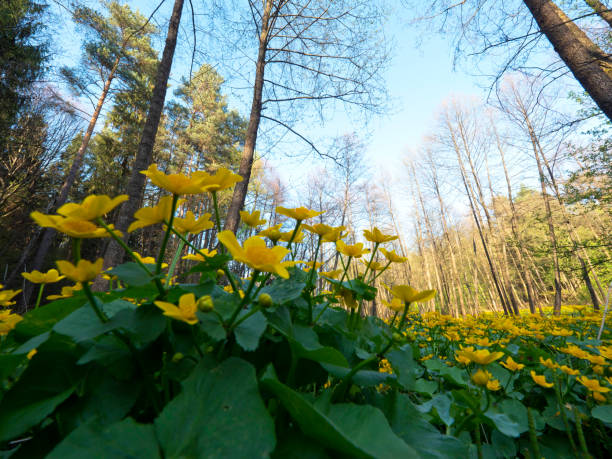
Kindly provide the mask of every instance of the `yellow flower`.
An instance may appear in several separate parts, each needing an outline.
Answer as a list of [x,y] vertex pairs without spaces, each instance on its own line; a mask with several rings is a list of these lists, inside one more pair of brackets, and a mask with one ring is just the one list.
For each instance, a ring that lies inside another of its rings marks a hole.
[[287,279],[289,275],[286,267],[295,263],[281,261],[289,252],[288,248],[277,246],[268,249],[264,240],[258,236],[253,236],[247,239],[241,248],[233,232],[227,230],[218,233],[218,239],[230,252],[235,260],[246,264],[255,270],[259,271],[275,273],[281,277]]
[[599,374],[597,375],[603,376],[604,372],[604,367],[600,365],[594,365],[592,368],[594,373]]
[[20,315],[13,313],[9,310],[0,310],[0,336],[7,335],[16,325],[19,322],[24,319]]
[[471,360],[463,355],[457,354],[456,352],[455,356],[455,360],[464,365],[467,365],[471,363]]
[[192,293],[188,293],[182,295],[179,299],[179,303],[178,307],[172,303],[161,301],[155,301],[154,304],[164,311],[163,314],[171,318],[185,322],[191,325],[197,324],[198,320],[196,315],[197,307],[197,303],[195,299],[195,295]]
[[436,294],[436,290],[425,290],[420,292],[410,286],[406,285],[395,285],[391,290],[392,294],[398,298],[405,302],[412,303],[419,303],[428,301],[434,298]]
[[[305,272],[309,272],[312,268],[314,263],[312,262],[314,261],[308,261],[310,262],[305,262],[306,267],[304,269]],[[316,270],[321,267],[323,263],[319,262],[316,262],[315,266],[315,270]]]
[[59,269],[67,278],[76,282],[88,282],[94,280],[102,270],[103,264],[103,259],[101,257],[93,263],[83,259],[79,260],[76,266],[69,262],[70,261],[61,260],[55,261]]
[[398,256],[400,255],[396,254],[395,250],[388,251],[384,248],[380,248],[380,250],[388,261],[391,262],[401,263],[406,261],[407,259],[406,257]]
[[178,232],[182,234],[186,233],[197,234],[205,230],[212,228],[215,224],[210,219],[211,215],[210,213],[206,213],[196,219],[194,213],[188,210],[183,218],[177,217],[173,220],[173,226]]
[[312,233],[321,236],[323,236],[335,230],[334,229],[334,228],[326,224],[322,223],[318,223],[314,225],[309,225],[305,224],[304,223],[303,228]]
[[205,261],[205,257],[212,257],[216,255],[218,251],[214,250],[210,251],[207,249],[200,249],[201,254],[199,253],[192,254],[188,254],[182,257],[182,259],[187,260],[191,260],[200,262],[204,262]]
[[606,397],[601,394],[602,393],[596,392],[592,392],[591,394],[594,400],[595,400],[599,403],[602,403],[607,401]]
[[0,306],[9,306],[15,304],[15,302],[10,300],[15,296],[23,290],[20,289],[18,290],[4,290],[0,291]]
[[176,195],[189,194],[197,194],[205,191],[202,187],[204,176],[193,174],[191,178],[183,174],[166,174],[158,170],[157,165],[155,164],[151,164],[148,169],[140,172],[141,173],[149,178],[153,184]]
[[606,387],[601,386],[599,381],[596,379],[590,379],[584,376],[582,376],[577,378],[578,381],[588,389],[593,392],[605,393],[610,391],[610,389]]
[[341,226],[337,227],[333,227],[332,230],[323,235],[322,239],[320,240],[323,242],[332,242],[334,243],[341,239],[345,237],[347,233],[343,233],[343,231],[347,228],[344,226]]
[[341,240],[336,241],[336,247],[339,252],[347,256],[355,258],[359,258],[363,255],[369,252],[369,250],[364,248],[362,243],[357,243],[353,245],[348,245]]
[[362,263],[372,271],[379,271],[381,270],[386,266],[376,261],[367,262],[363,260],[361,260]]
[[606,359],[600,355],[588,355],[587,358],[591,364],[598,365],[606,365]]
[[193,173],[192,176],[194,179],[201,178],[202,180],[200,187],[202,191],[214,192],[223,190],[229,188],[242,181],[243,177],[225,168],[219,168],[213,176],[204,171],[198,171]]
[[[36,211],[30,214],[31,218],[40,226],[53,228],[62,233],[74,238],[95,238],[108,237],[109,233],[105,230],[88,221],[74,218],[68,218],[58,215],[46,215]],[[114,230],[114,233],[121,237],[121,232]],[[108,226],[113,229],[113,225]]]
[[559,368],[560,370],[566,374],[571,375],[575,375],[573,376],[580,374],[580,372],[579,370],[575,370],[570,367],[563,365],[562,364]]
[[472,374],[471,378],[474,383],[479,386],[483,386],[487,385],[487,382],[492,378],[492,374],[487,371],[480,369],[479,370]]
[[346,307],[350,308],[351,309],[355,309],[358,307],[358,303],[355,298],[353,292],[347,289],[342,289],[341,293],[341,297]]
[[382,300],[383,304],[394,311],[398,312],[402,312],[404,308],[404,303],[398,298],[394,298],[389,302]]
[[367,230],[363,231],[364,236],[368,241],[376,243],[383,243],[391,241],[398,239],[398,235],[386,235],[381,232],[376,226],[371,231]]
[[500,362],[500,366],[501,365],[508,369],[512,371],[517,371],[522,369],[526,365],[518,363],[513,360],[511,356],[508,356],[508,357],[505,362]]
[[494,380],[489,380],[486,384],[487,389],[494,391],[500,390],[501,388],[499,381],[496,379],[492,379]]
[[[134,215],[135,221],[129,225],[128,232],[131,233],[137,229],[153,225],[165,221],[169,221],[172,209],[173,196],[165,196],[160,199],[157,205],[150,207],[144,207],[136,211]],[[177,202],[177,206],[183,203],[185,199],[179,199]]]
[[552,383],[548,383],[544,375],[539,375],[534,372],[536,371],[531,370],[530,374],[534,382],[539,385],[545,388],[552,388],[554,384]]
[[28,360],[31,360],[36,353],[37,353],[37,349],[33,349],[29,351],[26,356]]
[[54,283],[64,278],[64,276],[60,276],[58,271],[55,269],[50,269],[48,272],[44,273],[35,270],[30,273],[25,272],[21,274],[23,277],[31,282],[37,284],[41,284]]
[[47,296],[48,301],[49,300],[53,300],[67,298],[72,297],[75,291],[78,291],[82,289],[82,284],[78,283],[73,286],[68,286],[62,287],[60,295],[51,295]]
[[[156,261],[154,257],[150,256],[146,257],[142,257],[138,252],[133,252],[135,257],[142,263],[145,264],[156,265]],[[168,267],[168,263],[162,263],[162,268],[164,268]]]
[[504,356],[503,352],[491,352],[487,349],[482,349],[474,350],[462,349],[464,350],[457,351],[456,355],[464,357],[466,359],[468,359],[472,362],[482,365],[487,365],[500,358]]
[[550,369],[554,369],[553,370],[559,366],[556,364],[549,358],[545,360],[541,357],[539,357],[539,360],[542,365]]
[[106,214],[123,202],[128,200],[128,195],[120,195],[112,199],[106,195],[91,195],[86,197],[81,204],[73,203],[69,203],[65,204],[58,209],[57,213],[64,216],[64,217],[82,220],[93,220]]
[[610,360],[612,360],[612,346],[600,346],[599,349],[600,355]]
[[258,233],[258,236],[262,237],[266,237],[271,240],[271,241],[276,242],[281,239],[282,235],[280,231],[282,224],[278,224],[276,225],[268,228]]
[[240,217],[243,222],[248,226],[254,228],[266,224],[267,220],[260,219],[260,210],[255,210],[252,212],[244,211],[240,211]]
[[321,276],[327,277],[332,279],[336,279],[340,276],[339,275],[343,273],[343,270],[341,269],[335,269],[337,270],[329,271],[322,271],[318,274]]
[[[279,233],[281,234],[280,240],[288,243],[290,241],[294,231],[292,230],[293,231],[283,232]],[[303,231],[300,229],[295,235],[292,242],[295,243],[299,243],[303,241],[305,235]]]
[[312,210],[308,209],[305,207],[301,207],[290,209],[280,206],[276,207],[276,212],[279,214],[284,215],[299,221],[305,220],[322,214],[325,212],[319,212]]

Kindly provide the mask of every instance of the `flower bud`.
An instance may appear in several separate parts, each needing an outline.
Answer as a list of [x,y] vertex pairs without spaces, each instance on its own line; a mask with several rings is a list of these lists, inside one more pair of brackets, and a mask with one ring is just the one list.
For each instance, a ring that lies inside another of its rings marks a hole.
[[259,295],[258,302],[263,308],[267,308],[271,306],[272,306],[273,302],[272,298],[269,294],[265,293],[263,293]]
[[177,363],[181,361],[184,357],[184,356],[182,353],[178,352],[177,353],[176,352],[172,358],[172,362],[174,363]]
[[403,341],[403,338],[401,334],[397,332],[395,332],[392,334],[392,338],[394,342],[399,342]]
[[204,313],[211,312],[214,308],[214,306],[213,301],[210,295],[205,295],[198,299],[197,304],[198,310]]
[[218,269],[216,272],[218,278],[222,277],[225,273],[222,269]]

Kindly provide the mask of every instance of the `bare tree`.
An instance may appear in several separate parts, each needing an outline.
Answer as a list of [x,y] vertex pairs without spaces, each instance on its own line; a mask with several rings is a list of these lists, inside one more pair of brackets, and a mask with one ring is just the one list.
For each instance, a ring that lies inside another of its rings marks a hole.
[[[309,112],[324,116],[326,105],[340,103],[368,111],[377,110],[385,100],[379,72],[388,58],[381,33],[382,9],[379,2],[338,0],[248,0],[248,22],[241,31],[243,39],[251,40],[256,37],[255,73],[251,80],[253,90],[249,120],[243,152],[238,173],[245,179],[236,185],[224,227],[236,231],[239,220],[239,212],[243,206],[247,192],[261,122],[284,129],[322,156],[328,155],[324,150],[316,146],[310,133],[299,132],[298,119],[303,122]],[[239,52],[249,49],[248,42]]]

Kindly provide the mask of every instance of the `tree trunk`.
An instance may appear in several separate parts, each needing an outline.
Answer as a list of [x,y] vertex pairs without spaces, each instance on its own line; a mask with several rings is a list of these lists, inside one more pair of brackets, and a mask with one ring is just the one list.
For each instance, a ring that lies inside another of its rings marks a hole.
[[251,111],[245,139],[245,143],[238,173],[244,179],[236,184],[226,218],[225,222],[224,229],[230,230],[236,233],[240,223],[239,213],[242,209],[246,198],[252,170],[258,130],[261,118],[263,87],[264,83],[265,61],[268,42],[270,16],[273,0],[266,0],[262,18],[258,55],[256,65],[256,70]]
[[[116,222],[116,228],[124,233],[124,240],[128,240],[127,230],[135,212],[140,205],[145,184],[146,177],[140,172],[148,168],[152,161],[153,149],[164,105],[169,77],[176,45],[178,32],[184,0],[175,0],[173,9],[168,28],[166,40],[161,61],[158,67],[150,105],[130,177],[127,186],[127,192],[129,199],[120,208]],[[123,249],[113,240],[107,248],[104,259],[104,267],[116,266],[122,261]]]
[[[68,198],[69,193],[76,180],[81,168],[84,156],[112,83],[121,60],[121,57],[117,57],[104,84],[103,88],[77,153],[60,189],[58,196],[51,209],[51,211],[55,210],[65,204]],[[56,231],[51,228],[45,228],[43,232],[39,246],[33,261],[32,270],[41,270],[48,252],[53,242]],[[24,293],[24,297],[27,303],[33,287],[30,283]]]
[[589,38],[577,25],[568,18],[565,14],[552,0],[524,0],[525,4],[535,19],[542,33],[546,35],[555,50],[579,82],[606,116],[612,121],[612,66],[607,55],[595,44]]
[[612,10],[611,10],[598,0],[584,0],[603,20],[607,22],[610,27],[612,27]]

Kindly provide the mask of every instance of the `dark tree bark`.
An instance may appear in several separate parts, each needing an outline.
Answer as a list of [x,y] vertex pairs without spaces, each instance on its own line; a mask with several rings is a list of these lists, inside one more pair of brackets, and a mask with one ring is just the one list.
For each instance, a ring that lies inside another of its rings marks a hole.
[[593,9],[602,19],[608,23],[611,28],[612,26],[612,10],[604,5],[603,3],[598,0],[585,0],[586,3],[593,8]]
[[588,37],[577,25],[568,18],[565,14],[552,0],[524,0],[525,4],[532,14],[542,32],[548,39],[556,51],[575,77],[606,116],[612,121],[612,63],[609,56],[605,53],[594,43]]
[[270,27],[270,15],[273,4],[273,0],[266,0],[265,6],[261,22],[261,30],[259,38],[259,45],[251,110],[245,139],[245,143],[238,173],[244,179],[236,184],[223,229],[231,230],[235,233],[240,225],[239,213],[244,204],[246,197],[250,180],[259,125],[261,120],[262,102],[266,56]]
[[[117,229],[124,232],[124,240],[128,239],[127,230],[135,212],[141,204],[146,177],[140,172],[148,168],[152,161],[153,149],[166,97],[167,87],[177,40],[179,26],[183,8],[184,0],[175,0],[161,61],[158,67],[151,101],[142,135],[127,186],[128,201],[123,204],[119,211],[115,225]],[[124,251],[114,240],[108,246],[104,258],[104,267],[114,266],[121,263]]]

